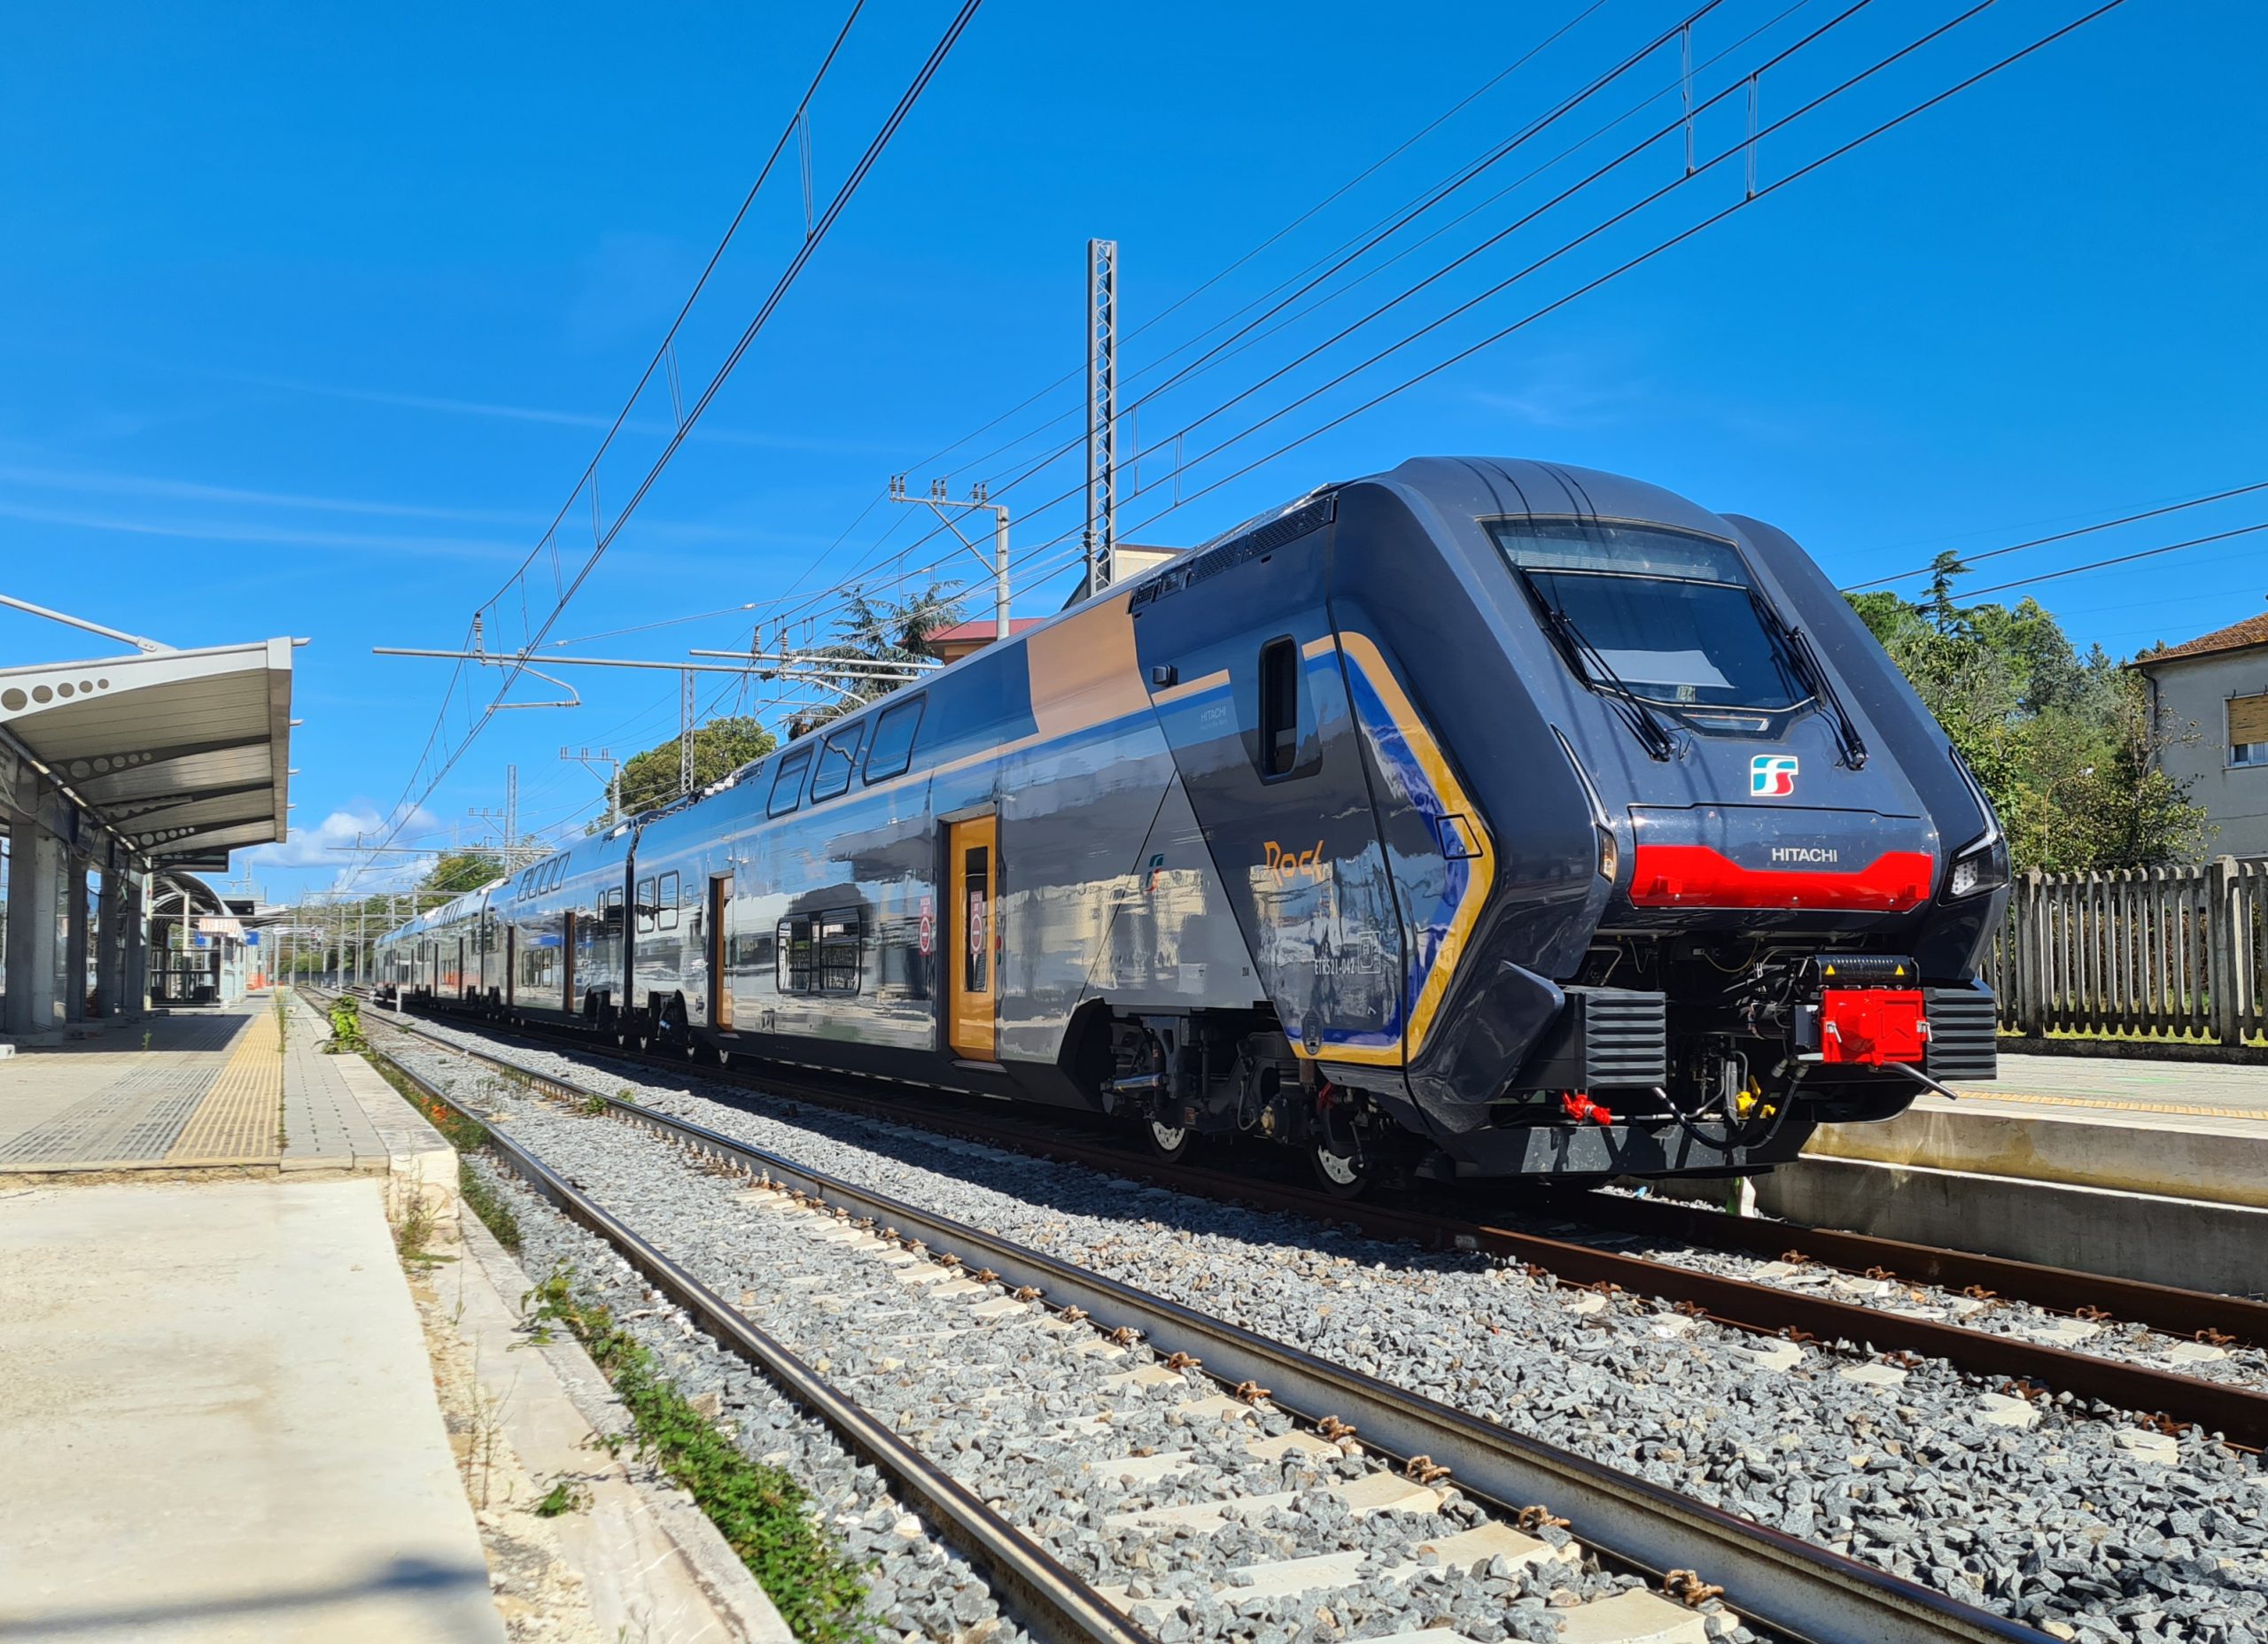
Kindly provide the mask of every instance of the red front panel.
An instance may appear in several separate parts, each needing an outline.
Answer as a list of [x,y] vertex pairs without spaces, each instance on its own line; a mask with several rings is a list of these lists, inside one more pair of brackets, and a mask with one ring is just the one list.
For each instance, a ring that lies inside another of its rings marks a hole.
[[1924,993],[1919,990],[1871,989],[1828,989],[1821,998],[1821,1048],[1822,1062],[1877,1066],[1886,1063],[1920,1063],[1925,1058],[1928,1038]]
[[1902,911],[1921,904],[1929,896],[1935,872],[1935,858],[1925,851],[1886,851],[1856,872],[1747,868],[1705,844],[1641,844],[1635,849],[1629,900],[1637,906],[1696,906],[1722,908],[1778,908]]

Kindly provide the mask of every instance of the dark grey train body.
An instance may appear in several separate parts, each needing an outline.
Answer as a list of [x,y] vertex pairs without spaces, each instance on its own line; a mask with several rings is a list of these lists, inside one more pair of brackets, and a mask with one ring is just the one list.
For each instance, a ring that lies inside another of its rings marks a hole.
[[1790,1156],[1816,1121],[1892,1115],[1932,1076],[1990,1076],[1992,1016],[1975,962],[2005,903],[2006,858],[1988,805],[1915,697],[1812,561],[1780,531],[1630,480],[1534,462],[1425,459],[1304,499],[757,762],[701,799],[618,826],[394,934],[387,978],[462,1004],[676,1046],[1133,1114],[1169,1152],[1204,1133],[1243,1132],[1309,1146],[1333,1184],[1351,1186],[1383,1161],[1441,1175],[1660,1173],[1746,1169]]

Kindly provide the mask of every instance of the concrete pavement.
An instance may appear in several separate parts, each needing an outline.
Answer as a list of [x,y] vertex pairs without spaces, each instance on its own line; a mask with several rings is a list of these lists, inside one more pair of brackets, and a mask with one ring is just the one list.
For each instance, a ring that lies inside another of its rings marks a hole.
[[431,1367],[386,1224],[381,1180],[285,1180],[38,1187],[0,1197],[0,1635],[13,1640],[322,1640],[331,1644],[421,1640],[482,1644],[503,1639],[478,1536],[433,1395]]

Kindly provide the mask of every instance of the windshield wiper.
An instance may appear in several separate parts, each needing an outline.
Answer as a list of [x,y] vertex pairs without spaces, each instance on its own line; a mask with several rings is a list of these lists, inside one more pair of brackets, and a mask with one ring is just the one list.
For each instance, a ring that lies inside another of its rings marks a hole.
[[1667,761],[1674,757],[1677,748],[1673,734],[1651,706],[1635,694],[1563,609],[1546,599],[1527,569],[1516,563],[1512,567],[1528,597],[1544,620],[1550,634],[1580,677],[1596,688],[1601,688],[1649,755],[1657,761]]
[[1748,591],[1751,603],[1770,631],[1781,640],[1806,689],[1826,707],[1832,717],[1841,753],[1841,764],[1854,771],[1864,766],[1868,754],[1855,721],[1844,702],[1831,676],[1820,659],[1806,633],[1788,623],[1760,589],[1751,585]]

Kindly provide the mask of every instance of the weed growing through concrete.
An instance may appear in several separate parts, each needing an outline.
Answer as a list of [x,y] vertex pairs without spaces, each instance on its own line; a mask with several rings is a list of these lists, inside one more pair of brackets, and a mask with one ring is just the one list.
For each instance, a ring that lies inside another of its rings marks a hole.
[[141,1038],[141,1050],[146,1053],[151,1049],[153,1035],[151,1030],[145,1029],[143,1033]]
[[527,1322],[540,1338],[555,1322],[571,1332],[610,1380],[630,1415],[640,1451],[695,1499],[768,1594],[797,1638],[810,1644],[842,1644],[872,1638],[874,1621],[865,1611],[865,1569],[846,1556],[813,1516],[808,1494],[784,1470],[752,1461],[660,1374],[649,1351],[615,1324],[608,1309],[576,1295],[572,1270],[563,1265],[523,1299]]
[[364,1052],[371,1049],[361,1032],[358,1001],[352,996],[341,994],[336,997],[330,1007],[331,1036],[322,1048],[328,1054],[355,1053]]
[[496,1193],[471,1167],[470,1156],[485,1145],[488,1138],[485,1128],[425,1096],[384,1057],[366,1051],[366,1059],[408,1104],[430,1121],[460,1154],[460,1196],[506,1250],[517,1254],[521,1247],[521,1233],[515,1214]]
[[446,1259],[433,1254],[430,1247],[438,1222],[431,1207],[423,1192],[413,1190],[407,1195],[395,1231],[396,1250],[404,1264],[431,1264]]
[[604,1097],[597,1093],[592,1093],[584,1097],[578,1103],[576,1110],[586,1116],[602,1116],[608,1113],[610,1105]]
[[533,1506],[532,1510],[537,1516],[549,1518],[585,1510],[592,1504],[591,1492],[579,1483],[563,1478],[557,1481]]

